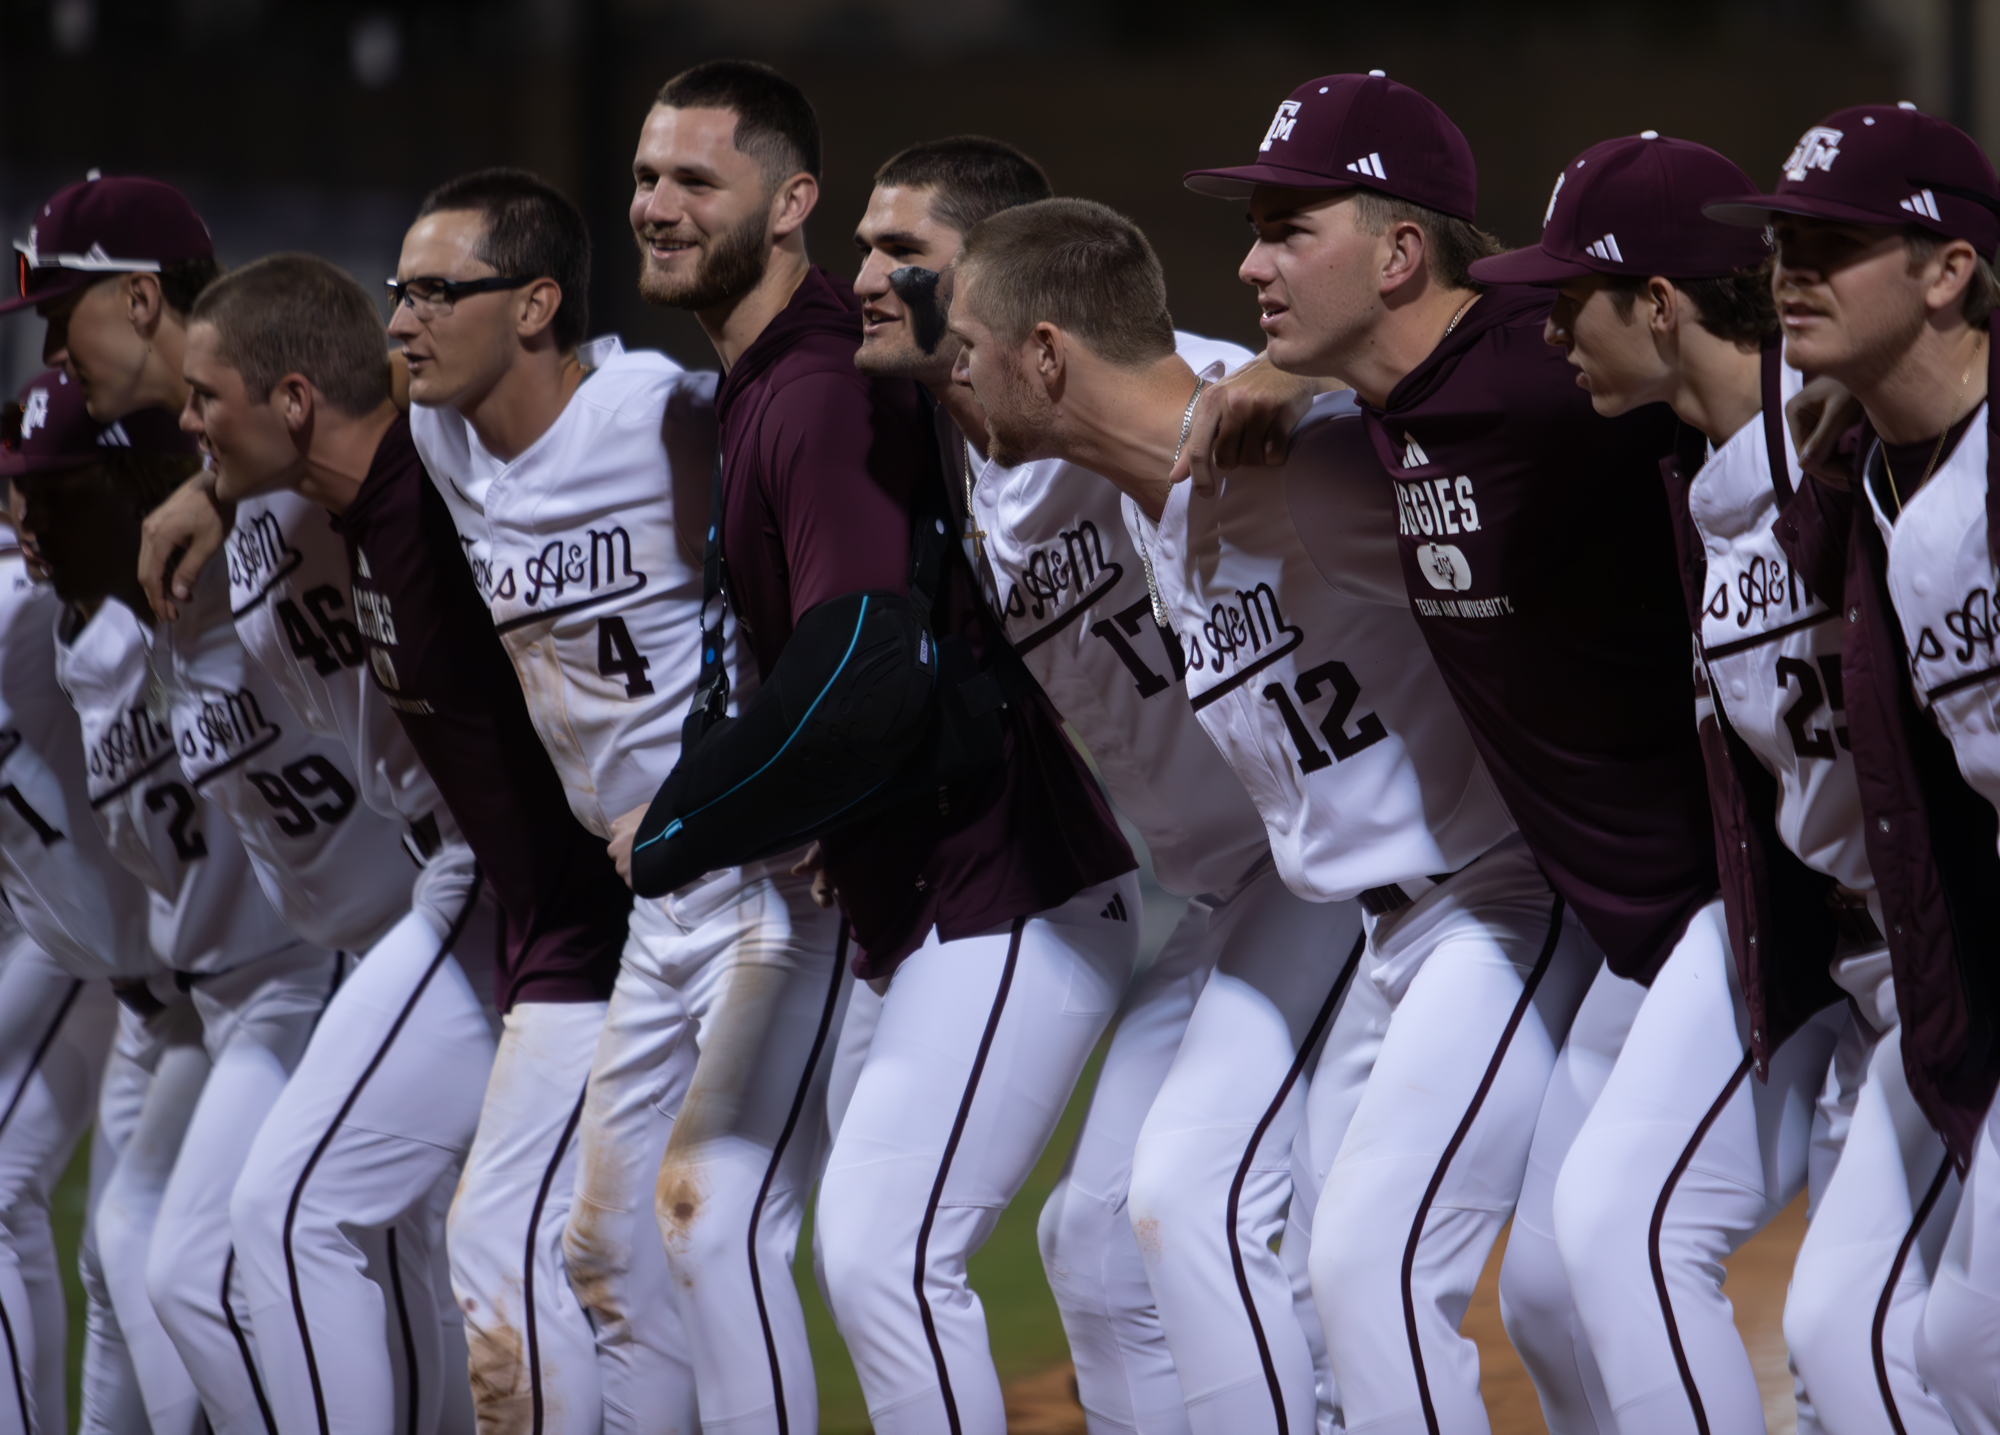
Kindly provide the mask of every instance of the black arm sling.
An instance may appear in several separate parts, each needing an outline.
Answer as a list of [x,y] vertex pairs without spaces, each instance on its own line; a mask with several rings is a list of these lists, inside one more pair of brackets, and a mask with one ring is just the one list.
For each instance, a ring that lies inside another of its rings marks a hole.
[[940,465],[930,462],[911,488],[909,594],[872,589],[827,600],[802,615],[766,681],[736,717],[726,716],[731,687],[723,660],[728,584],[722,549],[724,467],[717,452],[704,557],[700,679],[684,726],[681,759],[657,793],[633,841],[632,884],[640,896],[663,896],[712,871],[766,858],[902,807],[949,810],[952,793],[981,782],[1001,760],[1007,702],[996,668],[1013,656],[1003,641],[991,667],[980,671],[968,642],[933,631],[932,613],[955,543]]

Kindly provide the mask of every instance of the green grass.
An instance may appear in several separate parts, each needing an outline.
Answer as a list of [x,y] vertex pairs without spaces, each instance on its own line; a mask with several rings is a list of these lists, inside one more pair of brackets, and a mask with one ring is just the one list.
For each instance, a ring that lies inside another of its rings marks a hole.
[[[1092,1058],[1055,1135],[1018,1197],[1002,1216],[991,1238],[970,1263],[970,1278],[985,1307],[996,1365],[1003,1382],[1039,1371],[1067,1357],[1066,1341],[1042,1271],[1036,1240],[1036,1223],[1042,1204],[1054,1186],[1077,1129],[1101,1059],[1102,1047]],[[869,1430],[864,1401],[848,1355],[822,1302],[811,1273],[809,1218],[794,1269],[805,1308],[820,1394],[823,1435],[852,1435]],[[75,1266],[85,1204],[89,1141],[87,1135],[53,1197],[52,1210],[69,1306],[70,1429],[76,1428],[83,1335],[83,1297]]]

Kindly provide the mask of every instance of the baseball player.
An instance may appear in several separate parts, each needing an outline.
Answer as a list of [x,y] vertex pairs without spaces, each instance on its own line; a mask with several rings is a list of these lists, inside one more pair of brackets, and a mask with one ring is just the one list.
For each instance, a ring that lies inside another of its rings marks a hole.
[[[1536,1285],[1553,1267],[1553,1186],[1565,1152],[1638,1009],[1640,988],[1680,945],[1707,947],[1718,962],[1726,944],[1701,756],[1687,713],[1693,698],[1674,556],[1656,469],[1671,444],[1671,415],[1659,409],[1601,421],[1540,332],[1547,302],[1534,291],[1478,288],[1466,268],[1496,246],[1471,224],[1476,188],[1471,153],[1454,125],[1416,92],[1376,74],[1322,77],[1299,87],[1281,106],[1251,167],[1191,174],[1195,189],[1248,198],[1258,238],[1239,274],[1257,288],[1271,365],[1284,372],[1335,377],[1355,388],[1379,466],[1395,497],[1406,590],[1426,643],[1536,861],[1609,961],[1574,1023],[1535,1136],[1502,1279],[1512,1323],[1561,1318],[1569,1293]],[[1430,1430],[1447,1424],[1417,1341],[1399,1368],[1396,1405]],[[1323,1319],[1340,1294],[1324,1241],[1315,1243],[1315,1282]],[[1309,518],[1300,531],[1309,552],[1333,535]],[[1340,1341],[1329,1327],[1335,1374],[1346,1384]],[[1255,364],[1233,383],[1247,388],[1268,377]],[[1615,549],[1597,540],[1607,530],[1629,536]],[[1364,1334],[1394,1328],[1377,1316]]]
[[[258,1127],[296,1063],[347,958],[377,944],[410,908],[409,867],[391,822],[361,802],[360,766],[339,741],[317,737],[291,710],[281,689],[236,637],[228,579],[213,571],[159,635],[156,662],[168,689],[171,731],[188,787],[220,808],[236,828],[266,895],[296,933],[320,952],[298,949],[282,978],[212,978],[194,991],[213,1057],[219,1041],[258,1040],[271,1060],[245,1061],[212,1074],[163,1206],[150,1273],[157,1306],[183,1301],[166,1320],[215,1423],[258,1418],[268,1397],[229,1324],[210,1303],[188,1304],[185,1292],[225,1284],[235,1267],[227,1201]],[[167,307],[153,316],[150,336],[135,305],[98,315],[92,291],[127,289],[132,276],[99,279],[72,302],[62,348],[45,356],[79,375],[121,374],[136,350],[141,378],[120,390],[85,388],[85,397],[107,421],[142,407],[179,408],[187,387],[179,372],[155,373],[169,353],[185,351],[186,316]],[[130,253],[206,239],[206,232],[176,190],[142,182],[86,181],[57,194],[37,217],[29,259],[96,251]],[[439,864],[438,906],[455,914],[471,878],[470,862]],[[268,1289],[268,1283],[245,1280],[244,1290]],[[295,1383],[280,1377],[280,1400]]]
[[[354,611],[378,699],[393,708],[491,881],[507,918],[498,988],[506,1028],[453,1214],[453,1277],[471,1333],[470,1367],[478,1417],[485,1429],[596,1427],[595,1381],[585,1410],[561,1402],[567,1386],[544,1376],[579,1364],[590,1373],[589,1330],[568,1291],[555,1244],[580,1087],[564,1075],[599,1026],[630,899],[600,846],[569,817],[450,523],[422,471],[391,396],[374,307],[350,277],[310,256],[280,256],[248,267],[217,288],[195,324],[188,365],[200,399],[198,421],[219,457],[219,487],[289,485],[335,512],[355,585]],[[299,426],[296,444],[264,426],[272,411],[249,400],[252,385],[287,388]],[[269,371],[238,367],[225,356],[250,352],[245,334],[282,348]],[[157,570],[152,581],[186,583],[186,572]],[[155,536],[169,547],[179,529],[163,527]],[[449,970],[434,952],[432,972]]]
[[[589,254],[582,216],[558,193],[520,171],[489,171],[446,184],[427,199],[399,261],[400,303],[389,326],[411,368],[412,432],[482,577],[491,612],[578,821],[607,841],[633,826],[674,765],[702,659],[700,536],[714,461],[714,374],[687,374],[658,353],[623,353],[614,339],[593,344],[587,373],[579,355]],[[822,1141],[826,1060],[846,987],[838,917],[812,902],[809,879],[787,858],[718,873],[665,899],[635,902],[631,933],[591,1072],[578,1133],[578,1179],[563,1246],[573,1284],[596,1332],[607,1429],[686,1428],[700,1410],[747,1428],[811,1427],[818,1406],[802,1314],[787,1272]],[[451,288],[500,276],[558,275],[486,298],[453,299]],[[755,677],[732,646],[737,692],[755,692]]]
[[[1915,1374],[1915,1323],[1958,1193],[1944,1151],[1903,1082],[1889,959],[1841,700],[1840,614],[1781,549],[1776,525],[1800,483],[1781,408],[1801,382],[1780,360],[1764,233],[1707,220],[1703,204],[1755,189],[1746,175],[1713,150],[1650,133],[1595,145],[1563,169],[1539,246],[1475,264],[1476,277],[1559,288],[1547,335],[1566,349],[1599,414],[1614,415],[1664,399],[1683,421],[1684,453],[1664,466],[1687,571],[1711,789],[1726,834],[1719,851],[1736,962],[1685,981],[1674,957],[1654,984],[1612,1079],[1565,1166],[1558,1192],[1558,1237],[1602,1233],[1565,1258],[1588,1351],[1545,1329],[1527,1333],[1545,1406],[1584,1426],[1593,1384],[1616,1406],[1644,1388],[1681,1384],[1674,1347],[1651,1341],[1648,1285],[1665,1279],[1683,1367],[1712,1426],[1748,1426],[1761,1418],[1761,1398],[1714,1273],[1716,1256],[1739,1245],[1806,1186],[1814,1217],[1788,1296],[1786,1328],[1804,1416],[1830,1431],[1949,1430],[1949,1419]],[[1592,1146],[1637,1101],[1655,1141],[1652,1166],[1605,1158]],[[1658,1178],[1667,1161],[1686,1167],[1668,1199]]]
[[[1053,201],[998,214],[968,235],[958,268],[951,327],[965,344],[959,374],[982,398],[996,449],[1089,462],[1124,492],[1127,522],[1184,653],[1190,702],[1258,806],[1286,883],[1315,898],[1358,900],[1369,929],[1346,940],[1389,1017],[1386,1034],[1366,1032],[1380,1008],[1363,1002],[1334,1018],[1325,1050],[1336,1063],[1380,1041],[1364,1091],[1336,1079],[1309,1096],[1318,1205],[1312,1216],[1314,1283],[1345,1423],[1365,1428],[1396,1412],[1394,1356],[1372,1369],[1351,1359],[1385,1267],[1402,1267],[1405,1310],[1451,1358],[1433,1384],[1452,1429],[1480,1413],[1475,1358],[1452,1348],[1454,1318],[1513,1202],[1555,1051],[1598,960],[1533,864],[1414,630],[1394,585],[1388,497],[1369,483],[1365,437],[1346,397],[1324,399],[1322,423],[1296,437],[1285,489],[1238,484],[1209,499],[1166,481],[1203,378],[1166,347],[1165,284],[1149,246],[1127,220],[1086,201]],[[1237,1132],[1260,1121],[1268,1094],[1244,1092],[1233,1111],[1214,1089],[1225,1056],[1204,1054],[1204,1019],[1225,972],[1217,971],[1138,1143],[1132,1212],[1145,1249],[1150,1199],[1186,1172],[1230,1169],[1204,1130],[1223,1114]],[[1149,1259],[1196,1429],[1246,1428],[1214,1420],[1196,1403],[1223,1375],[1200,1379],[1208,1336],[1197,1285],[1173,1302],[1160,1257]],[[1321,488],[1319,517],[1347,535],[1341,554],[1309,557],[1283,494],[1301,479]],[[1312,1413],[1267,1405],[1251,1428],[1304,1428]],[[1413,1234],[1390,1250],[1366,1226],[1388,1212]],[[1301,1068],[1317,1033],[1285,1043]],[[1060,416],[1043,396],[1060,386]],[[1453,1160],[1470,1143],[1481,1160]],[[1213,1290],[1220,1270],[1195,1274]],[[1322,1273],[1337,1260],[1339,1286]]]
[[[193,1363],[179,1353],[189,1333],[220,1325],[237,1381],[252,1383],[255,1362],[228,1291],[229,1258],[182,1284],[178,1269],[188,1187],[208,1179],[201,1167],[228,1138],[240,1087],[256,1082],[284,1017],[322,1001],[332,963],[303,961],[297,940],[264,896],[229,825],[181,779],[163,693],[150,665],[143,624],[118,593],[128,593],[144,509],[183,479],[196,460],[165,415],[135,415],[116,429],[126,442],[107,447],[66,374],[51,374],[34,381],[49,421],[22,443],[27,529],[68,601],[55,627],[55,678],[80,719],[87,793],[69,812],[91,810],[113,855],[151,889],[150,942],[173,978],[121,977],[118,990],[136,1065],[153,1073],[142,1115],[103,1193],[94,1224],[104,1278],[154,1429],[192,1432],[205,1417]],[[213,1023],[199,991],[261,986],[268,1004],[246,1021]]]
[[[1261,817],[1184,700],[1178,655],[1152,617],[1142,558],[1125,528],[1114,487],[1057,458],[1006,467],[986,456],[986,418],[970,388],[950,382],[955,351],[919,294],[904,302],[910,271],[936,275],[950,267],[966,230],[995,211],[1049,197],[1046,178],[1027,156],[994,141],[964,136],[914,146],[883,164],[856,238],[865,256],[856,284],[866,326],[857,364],[865,372],[919,378],[954,419],[948,461],[964,482],[969,550],[1016,650],[1093,757],[1115,803],[1142,833],[1163,887],[1192,900],[1186,914],[1122,1002],[1082,1129],[1039,1224],[1043,1260],[1076,1363],[1079,1395],[1095,1426],[1123,1430],[1185,1429],[1189,1409],[1214,1428],[1254,1429],[1290,1397],[1293,1418],[1310,1427],[1315,1394],[1308,1344],[1269,1238],[1285,1223],[1292,1141],[1305,1102],[1296,1049],[1345,982],[1360,918],[1293,896],[1273,865]],[[1264,1091],[1264,1105],[1231,1131],[1209,1110],[1199,1128],[1212,1153],[1186,1141],[1161,1164],[1145,1215],[1152,1281],[1127,1206],[1139,1129],[1175,1062],[1184,1082]],[[1189,366],[1214,378],[1251,357],[1237,347],[1177,333],[1175,346]],[[1212,970],[1220,970],[1192,1046],[1183,1037]],[[1176,1285],[1166,1334],[1152,1289]],[[1192,1378],[1220,1376],[1224,1388],[1183,1391]],[[1302,1239],[1287,1238],[1286,1262],[1303,1257]],[[1288,1041],[1268,1040],[1274,1020]]]
[[[1134,863],[1089,775],[1033,680],[1006,665],[1006,646],[954,544],[944,546],[931,624],[969,675],[984,672],[1006,701],[1000,757],[975,783],[836,833],[822,843],[824,871],[854,932],[854,971],[887,989],[821,1183],[817,1227],[825,1284],[878,1431],[1001,1431],[1001,1392],[964,1266],[1038,1156],[1088,1053],[1124,992],[1136,950]],[[909,381],[864,377],[853,364],[864,326],[850,287],[808,263],[802,227],[818,196],[819,124],[800,91],[765,67],[727,60],[697,67],[667,82],[640,135],[631,219],[642,250],[641,294],[695,312],[728,371],[715,399],[723,453],[711,551],[728,572],[727,603],[761,679],[769,682],[797,622],[820,603],[860,592],[911,592],[911,506],[931,504],[938,473],[936,433],[923,391]]]
[[[444,1297],[433,1202],[470,1146],[493,1062],[493,1032],[479,993],[490,989],[491,922],[478,922],[475,858],[388,702],[365,674],[361,611],[351,593],[346,548],[318,505],[294,492],[272,492],[251,404],[257,389],[283,376],[238,355],[244,328],[326,332],[329,297],[291,274],[264,269],[219,280],[195,306],[183,366],[191,391],[187,422],[210,454],[216,499],[236,511],[226,548],[230,612],[243,645],[309,731],[344,750],[366,809],[400,826],[420,873],[409,910],[382,936],[328,1007],[306,1056],[253,1146],[232,1204],[232,1223],[273,1407],[282,1429],[368,1431],[394,1427],[403,1411],[416,1429],[434,1424],[443,1390],[439,1322],[456,1323],[456,1302]],[[357,795],[314,757],[279,770],[309,812],[330,824]],[[414,1365],[397,1381],[388,1330]],[[392,1267],[386,1290],[368,1275],[371,1262]],[[343,894],[314,886],[322,913]],[[337,388],[335,402],[360,408],[366,398]]]
[[[26,1427],[64,1428],[66,1324],[47,1221],[46,1194],[64,1168],[71,1146],[93,1115],[108,1057],[115,1065],[112,1100],[132,1082],[141,1026],[117,1017],[112,984],[142,983],[162,970],[150,944],[148,891],[113,859],[91,818],[76,714],[55,684],[54,630],[62,601],[17,546],[0,551],[0,651],[7,659],[0,685],[0,731],[8,734],[0,775],[13,795],[0,815],[0,888],[22,927],[3,978],[11,992],[0,1003],[11,1032],[0,1043],[19,1063],[11,1075],[0,1137],[13,1187],[5,1222],[34,1315],[26,1321],[17,1286],[4,1299],[17,1392],[36,1413]],[[86,1321],[84,1430],[106,1430],[145,1416],[129,1361],[113,1338],[116,1330],[93,1241],[85,1240]],[[22,438],[46,433],[49,403],[31,387],[32,425],[25,404],[14,404],[0,472],[19,484],[28,469]],[[99,1197],[132,1125],[116,1111],[98,1117],[109,1133],[94,1158],[86,1222],[93,1225]],[[174,442],[172,425],[162,417],[155,426]]]
[[[1807,484],[1779,532],[1817,592],[1839,592],[1847,615],[1841,651],[1847,726],[1859,778],[1868,856],[1883,907],[1901,1025],[1902,1076],[1965,1180],[1944,1250],[1906,1251],[1897,1297],[1930,1270],[1930,1291],[1916,1339],[1916,1372],[1961,1432],[2000,1429],[2000,1272],[1986,1247],[2000,1222],[2000,1156],[1992,1124],[1992,1095],[2000,1074],[1989,1037],[1994,1003],[1986,952],[2000,936],[1995,836],[2000,750],[1993,739],[1991,417],[1993,258],[2000,241],[2000,183],[1978,145],[1954,127],[1904,106],[1870,105],[1839,111],[1805,133],[1772,196],[1745,194],[1711,212],[1728,223],[1773,223],[1779,249],[1774,283],[1789,365],[1836,379],[1857,398],[1866,418],[1855,465],[1838,486]],[[1924,1178],[1921,1165],[1875,1196],[1891,1212]],[[1903,1405],[1906,1428],[1944,1428],[1931,1410]],[[1877,1321],[1903,1304],[1885,1291]]]

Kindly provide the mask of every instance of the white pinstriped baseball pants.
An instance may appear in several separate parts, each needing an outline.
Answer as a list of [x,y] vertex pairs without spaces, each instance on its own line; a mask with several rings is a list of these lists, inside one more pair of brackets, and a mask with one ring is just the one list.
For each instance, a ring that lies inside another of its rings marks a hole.
[[115,1008],[106,982],[82,982],[65,971],[18,930],[0,968],[0,1432],[66,1430],[66,1315],[48,1206],[49,1196],[90,1116],[111,1041]]
[[966,1281],[966,1265],[1026,1178],[1055,1128],[1083,1066],[1126,991],[1137,952],[1138,882],[1129,875],[1086,889],[1061,906],[977,936],[942,944],[935,933],[897,969],[889,985],[822,1178],[818,1209],[818,1259],[836,1323],[853,1357],[874,1427],[882,1435],[1003,1435],[1006,1418],[979,1300]]

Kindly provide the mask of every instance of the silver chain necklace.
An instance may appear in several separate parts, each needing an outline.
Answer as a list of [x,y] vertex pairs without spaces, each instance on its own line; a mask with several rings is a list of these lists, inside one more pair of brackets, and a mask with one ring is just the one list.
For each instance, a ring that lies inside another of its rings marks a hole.
[[[1166,608],[1161,597],[1150,552],[1141,531],[1135,530],[1152,610],[1157,624],[1163,630],[1172,631]],[[1184,412],[1183,419],[1173,458],[1173,466],[1177,466],[1191,432],[1192,422],[1199,399],[1210,382],[1204,377],[1198,376],[1196,386]]]

